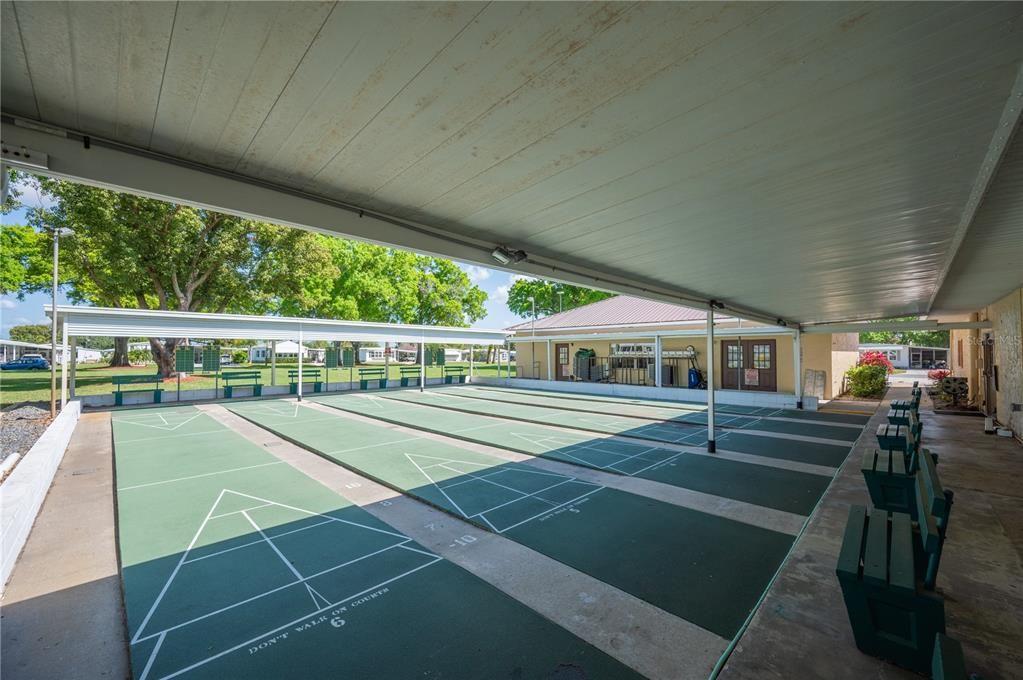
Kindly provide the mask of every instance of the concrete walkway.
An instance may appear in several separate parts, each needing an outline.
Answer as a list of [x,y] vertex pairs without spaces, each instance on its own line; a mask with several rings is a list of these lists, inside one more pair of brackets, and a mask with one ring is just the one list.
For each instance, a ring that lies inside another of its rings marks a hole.
[[129,669],[115,537],[113,493],[113,457],[108,413],[83,414],[9,583],[0,610],[2,616],[0,677],[22,680],[93,680],[99,678],[126,679]]
[[[963,643],[968,670],[989,679],[1023,677],[1023,532],[1023,491],[1018,480],[1023,478],[1023,448],[1015,440],[983,435],[981,418],[933,415],[930,399],[924,394],[921,406],[924,445],[940,455],[938,471],[944,487],[956,493],[938,579],[938,590],[946,599],[947,634]],[[860,469],[863,452],[877,448],[874,430],[886,418],[888,400],[909,397],[910,388],[891,388],[828,492],[720,676],[728,680],[801,677],[857,680],[921,677],[858,652],[834,571],[850,504],[870,505]]]
[[[84,414],[6,592],[2,610],[2,678],[124,678],[129,675],[114,535],[113,476],[109,413]],[[1023,475],[1023,448],[1016,441],[983,435],[981,419],[933,415],[927,395],[923,396],[924,444],[940,454],[939,475],[957,495],[938,583],[946,602],[949,635],[963,642],[968,668],[989,679],[1021,677],[1023,658],[1023,492],[1018,481]],[[762,606],[721,673],[722,678],[920,678],[859,652],[855,647],[834,570],[849,503],[869,502],[859,470],[862,451],[875,447],[873,432],[888,410],[883,403],[798,542]],[[524,562],[532,567],[517,576],[497,566],[509,557],[506,541],[494,540],[484,550],[462,551],[450,538],[463,528],[438,512],[437,536],[428,543],[446,556],[551,618],[572,596],[576,617],[563,625],[595,645],[631,662],[651,677],[670,676],[670,660],[679,656],[674,641],[683,636],[664,622],[659,612],[577,572],[535,557]],[[418,505],[387,490],[360,487],[368,496],[359,500],[386,519],[413,531],[420,518]],[[293,452],[296,467],[315,465],[314,476],[329,475],[336,490],[352,495],[344,470],[302,452]],[[908,397],[908,389],[892,388],[888,398]],[[617,613],[628,607],[634,618],[624,622]],[[707,651],[698,647],[686,651],[700,658]],[[602,597],[579,600],[579,591]]]

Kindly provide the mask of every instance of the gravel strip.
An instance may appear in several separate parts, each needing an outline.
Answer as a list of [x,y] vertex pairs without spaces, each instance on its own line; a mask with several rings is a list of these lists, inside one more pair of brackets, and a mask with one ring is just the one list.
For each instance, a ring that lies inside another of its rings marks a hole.
[[21,405],[8,408],[0,413],[0,461],[14,453],[19,453],[23,455],[30,449],[43,433],[51,421],[49,414],[50,410],[28,405]]

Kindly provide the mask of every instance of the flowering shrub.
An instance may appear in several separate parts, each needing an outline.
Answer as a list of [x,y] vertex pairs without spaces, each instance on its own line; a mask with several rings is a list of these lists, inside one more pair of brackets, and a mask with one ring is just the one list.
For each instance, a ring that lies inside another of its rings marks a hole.
[[887,377],[888,369],[882,365],[873,365],[860,363],[846,371],[850,393],[856,397],[877,397],[884,393],[887,383]]
[[862,354],[857,364],[859,366],[877,366],[884,367],[887,374],[894,373],[894,368],[891,362],[885,354],[879,351],[867,351]]
[[937,369],[928,371],[928,378],[937,382],[941,381],[942,379],[951,375],[952,371],[945,369]]

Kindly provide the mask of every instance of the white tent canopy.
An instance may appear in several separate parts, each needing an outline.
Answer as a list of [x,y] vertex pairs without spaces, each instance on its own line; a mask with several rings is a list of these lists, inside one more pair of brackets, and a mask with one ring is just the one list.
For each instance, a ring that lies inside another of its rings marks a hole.
[[[291,340],[301,337],[304,342],[317,340],[332,341],[380,342],[386,341],[470,345],[503,345],[507,334],[503,331],[448,327],[264,316],[128,309],[57,305],[57,314],[68,336],[88,336],[194,338],[275,340]],[[52,306],[45,305],[46,316],[52,316]]]

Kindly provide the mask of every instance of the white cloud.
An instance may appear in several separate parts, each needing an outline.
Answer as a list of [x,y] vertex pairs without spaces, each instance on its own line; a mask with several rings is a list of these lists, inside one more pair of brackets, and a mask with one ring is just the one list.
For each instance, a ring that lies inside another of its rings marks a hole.
[[491,274],[491,270],[477,265],[463,265],[462,267],[473,284],[478,284],[490,278]]
[[16,308],[17,304],[14,300],[12,300],[5,298],[0,298],[0,309],[10,310]]
[[534,277],[520,274],[509,274],[509,282],[512,283],[519,280],[529,281],[538,280]]
[[49,208],[53,206],[53,201],[43,195],[36,185],[34,181],[20,176],[11,187],[21,193],[17,197],[18,204],[26,208]]
[[494,293],[492,297],[493,300],[501,304],[506,304],[508,300],[508,296],[510,288],[510,285],[504,285],[502,286],[498,286]]

